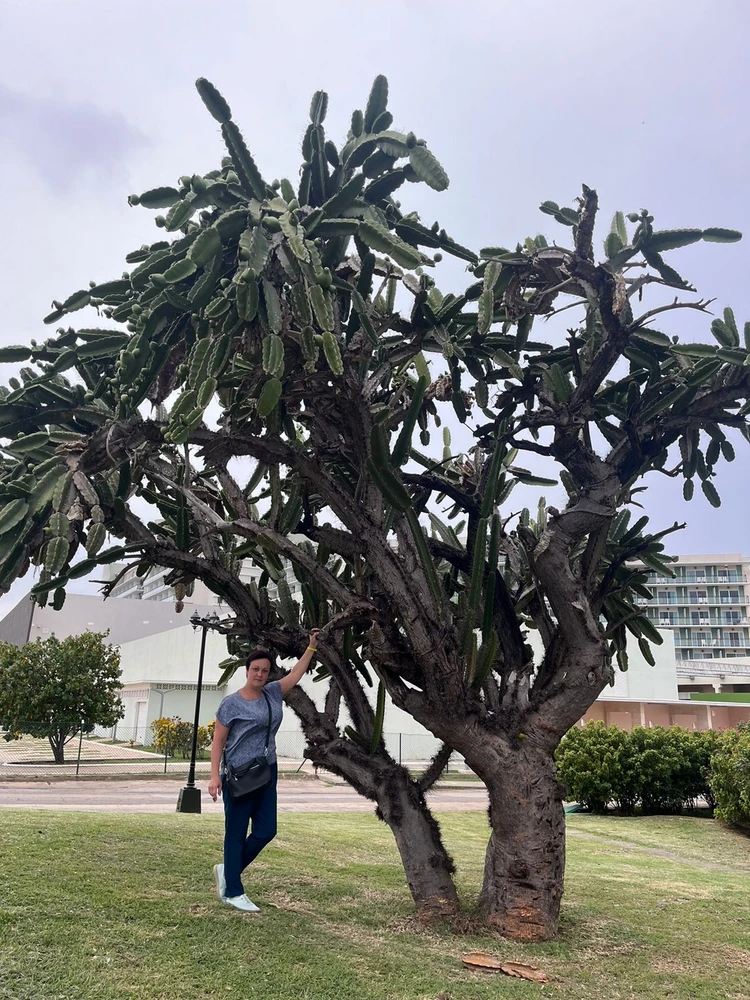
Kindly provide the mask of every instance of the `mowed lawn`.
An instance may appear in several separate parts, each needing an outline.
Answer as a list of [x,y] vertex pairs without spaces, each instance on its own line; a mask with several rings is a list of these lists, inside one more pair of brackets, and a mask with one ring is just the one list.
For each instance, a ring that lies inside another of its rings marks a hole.
[[[5,1000],[197,1000],[234,997],[255,1000],[414,1000],[535,997],[586,998],[750,999],[750,840],[706,819],[569,817],[567,882],[561,933],[556,942],[526,947],[474,932],[455,934],[448,927],[424,929],[412,919],[412,906],[390,832],[371,815],[283,814],[279,838],[259,859],[245,887],[263,911],[258,917],[243,915],[219,903],[212,887],[211,866],[220,859],[221,826],[218,817],[179,815],[110,815],[3,809],[0,813],[0,999]],[[461,896],[468,910],[479,888],[487,833],[482,813],[441,815],[445,838],[456,858]],[[463,969],[460,954],[476,949],[543,968],[553,979],[546,986]]]

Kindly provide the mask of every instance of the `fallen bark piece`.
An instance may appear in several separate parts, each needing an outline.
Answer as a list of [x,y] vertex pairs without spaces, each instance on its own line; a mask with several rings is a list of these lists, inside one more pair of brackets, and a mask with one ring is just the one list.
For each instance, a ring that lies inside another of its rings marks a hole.
[[497,957],[485,952],[478,952],[465,953],[462,956],[462,961],[464,965],[470,968],[476,968],[491,971],[501,971],[503,962]]
[[509,962],[502,964],[501,971],[507,975],[537,982],[549,982],[551,977],[539,968],[521,963]]
[[542,970],[526,964],[514,962],[504,962],[498,957],[485,952],[470,952],[462,955],[462,962],[468,968],[492,972],[500,972],[509,976],[542,983],[550,981],[550,977]]

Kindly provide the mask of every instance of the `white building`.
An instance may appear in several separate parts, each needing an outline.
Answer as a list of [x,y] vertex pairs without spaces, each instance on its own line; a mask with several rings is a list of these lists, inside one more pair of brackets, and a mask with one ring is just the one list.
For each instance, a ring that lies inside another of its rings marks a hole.
[[[173,570],[162,567],[154,567],[141,577],[137,573],[137,567],[133,566],[126,568],[123,564],[113,563],[102,567],[103,579],[108,582],[117,580],[110,594],[113,598],[162,602],[167,601],[174,603],[176,599],[175,591],[165,580]],[[184,598],[184,604],[221,604],[220,600],[202,581],[196,580],[193,585],[192,594]],[[240,578],[244,583],[259,577],[262,571],[246,560],[241,564]]]
[[[614,686],[606,689],[581,722],[597,720],[629,729],[635,726],[680,725],[690,729],[725,728],[750,717],[750,643],[747,620],[747,560],[738,556],[712,557],[681,557],[676,580],[653,579],[655,599],[647,604],[647,614],[664,635],[664,644],[651,647],[657,664],[651,668],[634,642],[629,650],[629,672],[617,672]],[[120,578],[114,596],[105,601],[97,596],[69,595],[61,612],[33,605],[27,596],[0,623],[0,639],[20,645],[33,638],[110,629],[110,640],[120,647],[125,714],[117,729],[137,742],[143,742],[152,723],[163,715],[193,721],[201,634],[188,623],[191,612],[227,614],[228,610],[206,590],[207,602],[187,603],[183,612],[177,614],[172,591],[164,582],[165,571],[156,571],[140,581],[131,569]],[[437,741],[410,717],[388,703],[384,728],[391,751],[407,759],[426,759],[434,751]],[[200,723],[206,725],[213,717],[221,699],[244,682],[244,671],[238,671],[226,687],[219,688],[220,662],[228,657],[224,637],[209,631],[207,638]],[[280,736],[301,751],[300,725],[292,712],[286,712]],[[303,686],[321,707],[327,685],[315,683],[308,676]],[[240,577],[247,581],[258,578],[260,570],[245,561]],[[298,599],[300,586],[289,571],[287,575],[293,595]],[[196,588],[192,602],[205,595]],[[538,642],[538,633],[530,633],[531,644]]]
[[673,634],[680,696],[692,700],[718,699],[730,703],[750,702],[750,623],[748,612],[750,558],[735,554],[680,556],[673,565],[674,578],[649,571],[649,585],[654,594],[653,600],[638,599],[654,625]]

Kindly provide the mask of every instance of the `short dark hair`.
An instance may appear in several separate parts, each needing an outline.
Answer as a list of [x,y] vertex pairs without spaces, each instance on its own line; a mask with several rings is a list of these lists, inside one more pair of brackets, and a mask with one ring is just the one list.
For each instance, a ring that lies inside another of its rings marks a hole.
[[246,670],[248,669],[252,662],[262,659],[268,659],[272,669],[275,665],[275,657],[272,651],[266,648],[258,647],[251,651],[248,656],[246,662]]

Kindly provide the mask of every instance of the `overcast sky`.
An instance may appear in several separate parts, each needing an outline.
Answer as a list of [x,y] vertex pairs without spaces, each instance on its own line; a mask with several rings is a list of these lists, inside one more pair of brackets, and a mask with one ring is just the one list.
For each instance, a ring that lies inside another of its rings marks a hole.
[[[514,0],[383,0],[378,4],[287,1],[281,4],[184,0],[5,0],[0,7],[0,189],[4,195],[5,234],[0,244],[0,343],[22,343],[47,336],[41,322],[53,298],[63,298],[89,281],[118,277],[128,251],[157,237],[148,211],[128,208],[126,195],[216,167],[224,152],[217,128],[193,90],[196,76],[211,78],[227,98],[265,177],[295,177],[311,93],[319,87],[330,92],[327,132],[340,143],[354,107],[363,107],[374,75],[388,75],[394,126],[423,135],[450,175],[451,185],[443,195],[412,185],[407,196],[429,225],[436,217],[456,239],[472,247],[511,243],[538,232],[561,239],[566,235],[537,208],[545,198],[571,205],[583,182],[599,190],[602,240],[613,211],[652,210],[659,228],[723,226],[742,229],[748,237],[738,245],[703,244],[670,254],[670,261],[720,308],[731,303],[741,323],[750,318],[750,204],[748,198],[750,4],[745,0],[607,0]],[[690,505],[682,502],[681,483],[656,476],[644,504],[655,528],[683,519],[689,527],[674,539],[673,552],[749,552],[747,505],[750,451],[745,444],[733,466],[722,465],[717,483],[724,505],[715,512],[699,494]],[[661,327],[689,339],[710,338],[708,317],[680,312]],[[28,589],[28,578],[0,600],[0,616]],[[437,278],[445,291],[464,277],[455,266]],[[12,373],[0,366],[2,382]]]

